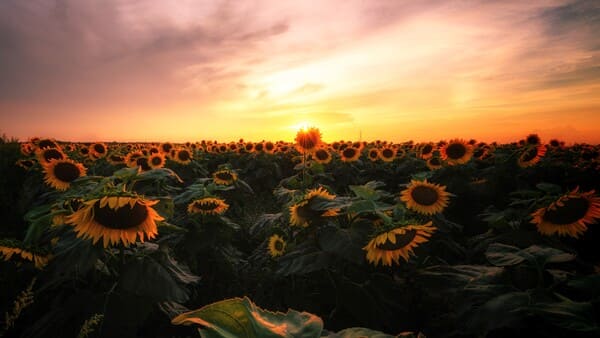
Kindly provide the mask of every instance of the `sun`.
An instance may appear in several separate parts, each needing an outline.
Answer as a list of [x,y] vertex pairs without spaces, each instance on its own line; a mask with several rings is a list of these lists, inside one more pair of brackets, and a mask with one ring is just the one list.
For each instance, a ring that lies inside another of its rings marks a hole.
[[306,131],[311,127],[315,127],[314,124],[308,121],[303,121],[299,122],[290,126],[290,129],[296,131],[301,131],[299,130]]

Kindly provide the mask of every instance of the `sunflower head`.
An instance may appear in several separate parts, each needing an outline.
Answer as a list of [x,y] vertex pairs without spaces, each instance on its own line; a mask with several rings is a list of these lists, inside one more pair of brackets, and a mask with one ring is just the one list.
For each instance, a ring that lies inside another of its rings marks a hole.
[[526,137],[525,142],[526,144],[531,145],[539,145],[541,144],[541,140],[539,136],[536,134],[530,134]]
[[158,147],[161,152],[167,156],[168,156],[173,148],[173,146],[171,143],[167,142],[160,144],[159,147]]
[[556,234],[560,236],[568,236],[577,238],[587,230],[586,224],[594,223],[600,216],[600,197],[595,196],[593,190],[585,193],[580,192],[576,189],[562,196],[556,201],[545,207],[539,209],[532,214],[532,219],[531,223],[536,224],[538,230],[541,234],[549,236]]
[[70,183],[76,179],[86,174],[86,168],[81,164],[69,159],[63,159],[59,160],[53,160],[43,165],[45,176],[45,182],[49,185],[58,190],[62,191],[66,190],[70,187]]
[[39,162],[43,164],[48,163],[52,160],[61,160],[66,158],[66,156],[60,149],[56,148],[43,148],[37,150],[36,154]]
[[33,160],[25,159],[21,159],[16,162],[16,165],[26,170],[29,170],[35,165],[36,161],[32,159]]
[[331,194],[321,187],[311,190],[306,193],[301,200],[289,207],[290,215],[290,224],[294,226],[308,227],[310,225],[322,221],[325,217],[338,216],[340,209],[335,208],[323,210],[318,209],[315,207],[318,202],[325,201],[330,201],[335,199],[335,195]]
[[384,266],[391,266],[392,263],[399,264],[400,256],[407,262],[412,254],[414,254],[413,250],[420,244],[428,241],[431,235],[435,232],[437,228],[433,226],[431,221],[422,225],[408,225],[392,229],[379,234],[369,241],[369,243],[363,248],[367,253],[367,261],[377,267],[380,263]]
[[395,159],[396,155],[396,152],[394,148],[390,147],[384,147],[379,153],[380,158],[385,162],[391,162]]
[[152,153],[152,151],[147,161],[148,166],[153,169],[156,169],[164,167],[166,161],[165,156],[163,153],[157,151],[157,152]]
[[429,158],[426,163],[427,167],[431,170],[436,170],[442,168],[442,162],[440,158],[436,156]]
[[185,148],[181,148],[174,151],[173,160],[181,164],[186,165],[190,163],[191,163],[193,157],[191,152],[187,149]]
[[330,162],[332,158],[332,157],[329,151],[325,148],[319,148],[314,152],[313,156],[314,160],[318,163],[325,164]]
[[547,148],[543,145],[538,145],[536,146],[527,146],[522,152],[518,159],[518,165],[523,168],[525,168],[533,166],[540,162],[541,158],[546,154]]
[[286,244],[287,244],[285,240],[280,236],[276,234],[275,234],[271,236],[270,236],[268,244],[268,249],[270,256],[274,258],[283,255],[285,252]]
[[275,152],[276,148],[275,144],[273,142],[269,141],[268,141],[264,143],[264,151],[267,153],[271,154]]
[[427,159],[431,157],[432,156],[435,149],[434,145],[431,143],[425,143],[418,146],[417,156],[421,158],[422,159]]
[[431,215],[441,213],[445,208],[448,205],[449,193],[445,191],[446,187],[440,185],[427,182],[427,180],[423,181],[411,180],[411,182],[406,189],[401,192],[400,200],[405,202],[408,209],[426,215]]
[[322,144],[321,138],[321,134],[318,128],[310,128],[308,129],[303,129],[297,132],[296,139],[295,137],[296,146],[299,152],[303,153],[308,152],[308,153],[312,152],[318,148]]
[[370,148],[367,153],[367,158],[368,156],[369,160],[374,162],[378,160],[379,158],[379,150],[376,148]]
[[233,171],[228,169],[217,170],[213,175],[213,179],[215,183],[215,184],[222,185],[230,185],[234,183],[238,178],[237,174]]
[[105,144],[103,143],[94,143],[89,146],[89,154],[93,159],[97,159],[105,157],[107,154],[107,148]]
[[101,239],[105,248],[111,245],[116,245],[121,243],[126,246],[136,242],[138,238],[142,243],[146,239],[153,239],[158,233],[156,221],[163,221],[162,217],[151,207],[159,201],[148,201],[139,197],[125,196],[106,196],[84,202],[82,207],[66,218],[66,223],[73,225],[78,237],[92,240],[95,245]]
[[354,162],[358,160],[361,154],[359,149],[357,148],[351,147],[347,147],[340,151],[340,156],[342,161],[345,162]]
[[195,200],[189,204],[187,209],[189,214],[214,215],[220,215],[224,213],[230,206],[223,200],[219,198],[211,197],[205,197],[200,199]]
[[463,140],[459,139],[455,139],[450,141],[446,144],[441,147],[440,151],[442,159],[446,161],[450,165],[454,165],[467,163],[471,158],[473,154],[473,146]]

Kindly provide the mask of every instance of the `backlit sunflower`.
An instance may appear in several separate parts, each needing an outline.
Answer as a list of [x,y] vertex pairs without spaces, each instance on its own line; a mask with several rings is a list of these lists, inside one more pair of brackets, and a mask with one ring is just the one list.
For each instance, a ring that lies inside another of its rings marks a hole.
[[215,215],[219,215],[224,213],[230,206],[223,200],[219,198],[211,197],[205,197],[200,199],[195,200],[189,204],[187,209],[190,214]]
[[459,139],[455,139],[450,141],[446,144],[440,148],[441,158],[446,161],[450,165],[454,165],[467,163],[471,158],[473,154],[473,146],[469,144],[463,140]]
[[144,154],[140,151],[135,150],[137,151],[132,151],[128,153],[125,157],[125,163],[128,167],[133,168],[137,166],[138,166],[138,164],[137,160],[140,158],[144,157]]
[[525,142],[529,145],[539,145],[541,144],[541,140],[539,136],[536,134],[530,134],[526,137]]
[[105,144],[103,143],[94,143],[89,146],[89,154],[93,159],[97,159],[105,157],[107,154],[107,148]]
[[224,170],[219,170],[214,173],[213,174],[213,179],[215,184],[222,185],[230,185],[234,183],[238,178],[237,174],[231,170],[227,169],[222,169]]
[[379,150],[376,148],[371,148],[367,153],[367,157],[368,157],[370,161],[374,162],[378,160],[379,158]]
[[295,139],[296,145],[297,150],[302,153],[310,153],[316,150],[322,144],[321,138],[321,134],[318,128],[310,128],[305,130],[305,129],[298,131]]
[[286,241],[280,236],[276,234],[273,234],[269,239],[268,247],[269,253],[273,258],[280,256],[284,254],[286,245]]
[[314,152],[313,157],[315,161],[322,164],[326,164],[330,162],[332,159],[332,157],[329,151],[325,148],[319,148]]
[[114,154],[107,156],[107,160],[110,164],[115,165],[117,165],[125,163],[125,157],[120,155]]
[[271,154],[272,154],[275,152],[276,148],[274,143],[270,141],[268,141],[264,143],[264,152]]
[[156,222],[164,220],[152,207],[160,201],[147,201],[140,197],[118,196],[107,196],[91,200],[84,202],[82,207],[66,218],[66,223],[74,226],[78,237],[92,240],[95,245],[102,238],[104,248],[122,243],[126,246],[136,242],[137,238],[142,242],[146,239],[154,239],[158,233]]
[[391,266],[392,262],[398,264],[401,256],[407,262],[412,254],[414,254],[413,249],[419,246],[419,244],[429,241],[430,236],[438,229],[429,222],[422,225],[409,225],[393,229],[382,233],[373,238],[363,249],[367,252],[367,261],[377,267],[381,261],[382,266]]
[[446,187],[424,181],[411,180],[411,182],[406,189],[401,192],[400,200],[406,203],[407,208],[409,209],[425,215],[430,215],[440,213],[448,205],[449,193],[445,191]]
[[67,190],[72,182],[76,179],[86,174],[86,168],[81,164],[69,159],[64,159],[60,160],[53,160],[43,165],[45,176],[45,182],[54,188],[61,191]]
[[60,149],[56,148],[42,148],[44,149],[39,149],[36,153],[38,160],[41,164],[48,163],[52,160],[61,160],[66,158],[66,156]]
[[586,224],[594,223],[596,218],[600,218],[600,198],[594,195],[594,190],[587,192],[578,192],[578,187],[572,191],[562,196],[556,201],[552,203],[547,207],[540,208],[532,214],[533,219],[531,223],[536,224],[538,230],[541,234],[549,236],[556,234],[560,236],[568,236],[576,238],[587,230]]
[[192,154],[188,149],[184,148],[180,148],[175,151],[173,156],[173,160],[181,164],[186,165],[192,162]]
[[171,143],[167,142],[159,145],[159,150],[164,154],[167,156],[168,156],[173,148],[173,146]]
[[151,153],[147,161],[148,166],[153,169],[156,169],[164,167],[166,160],[165,161],[165,156],[163,153],[157,152],[155,153]]
[[31,155],[35,152],[36,146],[29,142],[25,142],[20,144],[20,150],[23,155],[27,156]]
[[418,146],[417,155],[420,158],[425,160],[433,156],[433,153],[435,149],[434,145],[431,143],[426,143]]
[[518,165],[523,168],[531,167],[538,163],[541,159],[546,153],[547,149],[545,145],[538,145],[536,146],[530,146],[526,147],[519,157],[518,161]]
[[331,194],[321,187],[311,190],[306,193],[302,200],[294,204],[289,207],[290,215],[290,225],[297,226],[307,227],[312,223],[321,220],[324,217],[338,216],[340,209],[317,210],[313,208],[314,204],[320,201],[327,200],[331,200],[335,199],[335,195]]
[[396,155],[396,152],[394,148],[388,146],[381,149],[379,153],[380,158],[385,162],[391,162],[395,159]]
[[345,162],[354,162],[358,160],[360,156],[360,150],[356,148],[352,147],[347,147],[340,151],[340,156],[342,161]]
[[439,157],[435,156],[428,159],[426,163],[427,167],[431,170],[436,170],[442,168],[442,163]]

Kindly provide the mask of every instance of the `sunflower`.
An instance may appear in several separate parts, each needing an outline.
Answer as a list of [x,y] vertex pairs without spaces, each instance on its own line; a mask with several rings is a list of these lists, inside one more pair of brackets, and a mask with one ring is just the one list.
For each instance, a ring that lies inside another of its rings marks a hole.
[[332,159],[332,157],[330,153],[327,149],[323,148],[319,148],[314,152],[313,156],[314,160],[318,163],[325,164],[329,163]]
[[347,147],[340,151],[341,160],[344,162],[353,162],[358,160],[360,156],[360,152],[359,149],[352,147]]
[[538,145],[536,146],[530,146],[526,147],[519,157],[518,161],[518,165],[523,168],[531,167],[538,163],[545,154],[547,150],[546,146],[542,145]]
[[596,218],[600,218],[600,198],[594,195],[594,190],[587,192],[578,192],[578,187],[572,191],[562,196],[556,201],[552,203],[547,207],[540,208],[532,214],[533,219],[531,223],[536,224],[538,230],[541,234],[549,236],[556,234],[560,236],[566,235],[576,238],[587,230],[586,224],[594,223]]
[[192,162],[192,155],[190,151],[188,149],[184,148],[180,148],[180,149],[175,150],[173,158],[173,160],[181,164],[186,165]]
[[436,170],[442,168],[442,163],[439,157],[435,156],[428,159],[426,163],[427,167],[431,170]]
[[285,251],[286,245],[286,241],[280,236],[276,234],[273,234],[269,239],[268,247],[269,253],[273,258],[283,255]]
[[387,146],[382,149],[381,150],[379,153],[379,157],[385,162],[391,162],[395,159],[396,155],[396,151],[391,147]]
[[59,147],[58,143],[54,140],[50,139],[42,139],[40,140],[32,140],[33,143],[36,144],[39,149],[52,148],[59,148]]
[[230,185],[234,183],[238,178],[237,174],[234,172],[228,169],[225,169],[217,171],[213,174],[213,179],[215,184],[222,185]]
[[144,154],[140,151],[132,151],[125,156],[125,163],[128,167],[133,168],[137,166],[138,166],[138,164],[137,160],[144,157]]
[[151,153],[147,161],[147,163],[151,169],[156,169],[164,167],[165,163],[165,156],[163,153],[157,152],[155,153]]
[[116,165],[125,163],[125,157],[120,155],[114,154],[107,156],[107,158],[108,162],[113,165]]
[[377,161],[379,158],[379,150],[376,148],[371,148],[367,153],[367,157],[373,162]]
[[459,139],[455,139],[448,142],[448,143],[441,147],[440,151],[442,159],[446,161],[450,165],[454,165],[467,163],[471,158],[473,154],[473,146],[469,144],[463,140]]
[[340,209],[316,210],[312,208],[316,201],[331,200],[335,199],[335,195],[331,194],[321,187],[318,188],[310,190],[304,195],[302,200],[294,204],[289,207],[290,215],[290,225],[297,226],[307,227],[314,221],[319,220],[324,217],[338,216]]
[[367,257],[368,262],[376,266],[381,262],[383,266],[391,266],[393,262],[399,265],[399,258],[402,257],[407,262],[411,254],[414,254],[413,249],[419,246],[419,244],[429,241],[429,237],[438,229],[432,226],[432,221],[422,225],[409,225],[393,229],[382,233],[373,238],[363,249],[367,252]]
[[223,200],[219,198],[209,197],[205,197],[200,199],[195,200],[189,204],[187,209],[189,214],[196,214],[198,213],[204,215],[219,215],[224,213],[230,206]]
[[35,164],[36,162],[35,160],[21,159],[16,162],[16,166],[17,165],[24,169],[28,170],[32,168]]
[[146,239],[154,239],[158,233],[156,222],[164,220],[152,207],[160,201],[147,201],[140,197],[118,196],[106,196],[84,202],[83,206],[72,214],[66,217],[66,223],[74,226],[78,238],[91,239],[95,245],[102,238],[104,248],[121,243],[126,246],[135,243],[137,238],[142,242]]
[[32,155],[35,152],[36,146],[29,142],[25,142],[20,144],[20,150],[22,155],[28,156]]
[[433,156],[433,153],[435,149],[434,145],[431,143],[426,143],[418,146],[417,155],[420,158],[425,160]]
[[9,261],[13,257],[19,257],[24,260],[27,260],[33,262],[36,268],[41,269],[48,263],[51,258],[51,255],[46,255],[41,252],[28,249],[24,249],[19,241],[8,239],[0,240],[0,255],[4,261]]
[[541,144],[541,140],[539,136],[536,134],[530,134],[526,137],[525,142],[526,144],[530,145],[534,145],[536,146]]
[[406,189],[401,192],[400,200],[405,202],[408,209],[415,211],[422,214],[429,215],[440,213],[448,205],[449,193],[445,191],[446,187],[424,181],[411,180],[411,182]]
[[61,160],[53,160],[43,165],[45,176],[45,182],[54,188],[61,191],[67,190],[72,182],[76,179],[86,174],[86,168],[81,164],[69,159],[65,159]]
[[167,156],[169,155],[171,150],[173,149],[173,145],[171,143],[167,142],[166,142],[159,145],[159,150],[164,154]]
[[149,158],[145,156],[143,156],[137,158],[135,163],[141,170],[142,171],[147,171],[152,169],[149,163]]
[[56,148],[42,148],[44,149],[39,149],[36,153],[39,162],[43,164],[44,163],[48,163],[52,160],[61,160],[66,158],[66,156],[60,149]]
[[303,129],[298,131],[295,139],[296,145],[297,150],[302,153],[308,152],[308,153],[312,152],[318,148],[322,144],[321,138],[321,134],[318,128],[310,128],[308,129]]
[[105,157],[107,154],[107,148],[105,144],[103,143],[94,143],[89,146],[89,154],[93,159],[97,159]]
[[266,153],[273,154],[276,150],[275,144],[273,142],[269,141],[268,141],[264,143],[264,150]]

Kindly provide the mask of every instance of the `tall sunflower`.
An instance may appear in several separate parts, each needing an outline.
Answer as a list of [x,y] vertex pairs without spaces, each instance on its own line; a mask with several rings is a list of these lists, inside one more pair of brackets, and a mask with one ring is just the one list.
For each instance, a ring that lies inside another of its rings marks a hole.
[[594,223],[596,218],[600,218],[600,197],[594,196],[595,190],[580,193],[577,188],[572,191],[562,196],[556,201],[545,207],[540,208],[533,213],[531,223],[536,224],[538,230],[541,234],[549,236],[555,234],[577,238],[587,230],[586,224]]
[[307,227],[311,224],[316,221],[322,220],[323,217],[338,216],[340,209],[317,210],[313,208],[315,203],[326,200],[331,200],[335,199],[335,195],[331,194],[321,187],[309,191],[303,196],[302,200],[294,204],[289,207],[290,215],[290,224],[293,226],[298,226]]
[[276,234],[274,234],[269,238],[268,249],[270,255],[274,258],[283,255],[285,251],[286,245],[286,241],[280,236]]
[[233,171],[228,169],[217,170],[213,175],[213,179],[215,184],[220,185],[230,185],[234,183],[238,179],[238,175]]
[[70,183],[76,179],[86,174],[86,168],[81,164],[69,159],[64,159],[60,160],[53,160],[43,165],[45,176],[45,182],[49,185],[58,190],[62,191],[66,190],[70,187]]
[[84,202],[82,207],[66,218],[66,223],[73,225],[78,237],[92,240],[95,245],[102,238],[104,248],[121,243],[127,246],[136,242],[137,237],[142,243],[146,239],[153,239],[158,233],[156,222],[164,220],[152,207],[160,201],[148,201],[140,197],[118,196],[105,196]]
[[299,152],[304,153],[310,153],[316,150],[322,143],[321,138],[321,134],[318,128],[310,128],[305,130],[303,129],[297,132],[296,139],[295,137],[296,146]]
[[430,222],[422,225],[409,225],[397,228],[381,233],[375,237],[363,248],[367,253],[367,257],[368,262],[376,266],[380,263],[384,266],[390,266],[394,263],[399,264],[400,256],[407,262],[412,254],[414,254],[413,250],[422,243],[429,241],[430,236],[438,229]]
[[407,208],[425,215],[429,215],[441,213],[448,204],[449,193],[445,191],[446,187],[440,185],[427,182],[427,180],[423,181],[411,180],[411,182],[406,189],[401,192],[400,200],[406,203]]
[[230,206],[223,200],[219,198],[211,197],[205,197],[200,199],[195,200],[189,204],[187,209],[189,214],[214,215],[220,215],[224,213]]
[[473,146],[469,144],[463,140],[459,139],[455,139],[448,142],[448,143],[441,147],[440,151],[441,157],[444,160],[450,165],[454,165],[467,163],[471,158],[473,154]]

